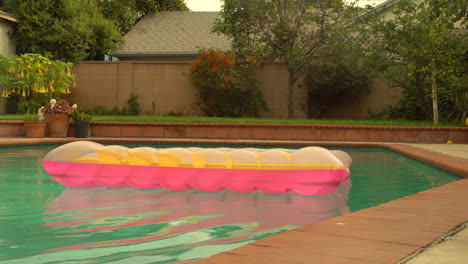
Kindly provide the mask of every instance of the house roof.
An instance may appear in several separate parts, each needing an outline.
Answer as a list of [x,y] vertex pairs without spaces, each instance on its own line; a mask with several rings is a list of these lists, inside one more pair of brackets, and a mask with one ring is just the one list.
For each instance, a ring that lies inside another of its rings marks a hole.
[[164,56],[178,56],[197,55],[200,47],[213,47],[224,50],[230,49],[231,42],[223,35],[219,35],[210,32],[218,12],[198,12],[176,11],[167,11],[154,14],[148,14],[137,23],[124,37],[126,42],[111,55],[119,57]]
[[0,18],[3,19],[16,23],[19,23],[20,21],[12,15],[3,11],[0,10]]
[[376,10],[385,9],[394,5],[400,2],[400,0],[389,0],[382,2],[382,3],[375,6],[375,8]]

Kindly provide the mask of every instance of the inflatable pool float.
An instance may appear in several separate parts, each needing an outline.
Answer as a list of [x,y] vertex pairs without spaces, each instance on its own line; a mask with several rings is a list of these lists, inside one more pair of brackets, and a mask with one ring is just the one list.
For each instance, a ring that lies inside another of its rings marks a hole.
[[307,147],[296,150],[280,149],[267,149],[245,148],[240,149],[226,148],[174,148],[158,149],[149,147],[129,148],[115,145],[105,146],[98,143],[87,141],[77,141],[60,146],[46,154],[43,161],[44,169],[58,182],[70,188],[91,188],[95,187],[118,188],[132,187],[145,190],[164,188],[173,191],[184,191],[193,188],[203,192],[217,192],[227,189],[236,193],[248,193],[258,190],[268,194],[281,194],[292,190],[299,194],[319,196],[330,194],[350,176],[349,168],[351,164],[351,158],[347,153],[337,150],[330,151],[320,147]]

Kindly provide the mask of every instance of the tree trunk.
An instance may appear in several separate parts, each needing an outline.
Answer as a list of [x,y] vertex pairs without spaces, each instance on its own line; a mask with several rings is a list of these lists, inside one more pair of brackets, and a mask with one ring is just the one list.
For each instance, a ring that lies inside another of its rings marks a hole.
[[294,109],[293,94],[294,86],[296,81],[295,74],[291,72],[289,72],[289,77],[288,94],[288,98],[287,103],[288,101],[287,109],[288,109],[286,118],[293,118]]
[[437,85],[435,73],[436,67],[435,69],[435,64],[433,64],[432,69],[432,95],[433,113],[433,119],[434,125],[438,125],[439,124],[438,109],[438,102],[437,89]]

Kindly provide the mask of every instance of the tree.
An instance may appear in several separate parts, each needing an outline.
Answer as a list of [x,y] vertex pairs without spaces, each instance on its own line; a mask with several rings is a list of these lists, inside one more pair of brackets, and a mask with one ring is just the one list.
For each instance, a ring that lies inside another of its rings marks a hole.
[[431,7],[435,16],[439,16],[444,15],[448,16],[454,23],[459,22],[461,27],[467,24],[468,20],[468,2],[465,0],[431,0],[427,2]]
[[28,53],[51,54],[54,59],[58,59],[66,61],[78,62],[84,59],[94,59],[98,56],[108,52],[115,48],[122,40],[115,27],[111,22],[105,20],[97,9],[94,1],[81,0],[77,1],[73,0],[45,0],[41,1],[27,0],[9,0],[5,8],[21,20],[16,30],[12,35],[13,40],[16,42],[19,53]]
[[327,42],[317,51],[317,55],[311,64],[311,67],[307,75],[307,86],[309,90],[309,117],[314,118],[326,118],[330,107],[339,99],[354,100],[358,100],[361,96],[369,91],[369,86],[371,79],[375,76],[373,64],[367,63],[365,59],[365,49],[363,49],[360,42],[355,42],[349,39],[347,35],[338,34],[330,36]]
[[314,0],[225,0],[221,12],[221,18],[216,21],[214,26],[213,31],[224,34],[233,40],[232,47],[238,57],[251,56],[263,59],[269,59],[285,63],[289,74],[289,82],[287,93],[288,110],[285,118],[293,117],[294,110],[293,99],[293,89],[308,71],[318,50],[328,39],[330,35],[344,27],[346,22],[358,9],[346,4],[341,0],[328,0],[324,1]]
[[116,48],[120,44],[123,42],[123,38],[117,28],[112,21],[108,20],[101,14],[99,9],[94,1],[89,1],[87,4],[84,0],[80,6],[82,11],[89,20],[89,26],[92,32],[92,33],[89,39],[89,49],[86,50],[87,55],[86,60],[102,60],[106,54],[108,54]]
[[375,41],[373,47],[381,53],[386,55],[386,59],[390,62],[384,73],[387,79],[404,89],[403,99],[408,103],[413,103],[415,107],[413,111],[422,113],[424,118],[433,118],[434,124],[438,124],[439,104],[443,107],[442,114],[445,119],[449,119],[453,108],[455,98],[467,90],[465,78],[466,74],[466,64],[464,60],[466,51],[466,34],[458,35],[453,32],[454,22],[458,9],[443,8],[433,0],[426,0],[418,5],[409,0],[402,0],[393,10],[394,18],[375,23],[372,29]]
[[133,0],[102,0],[97,2],[104,17],[114,22],[114,23],[118,28],[121,34],[124,35],[144,16],[149,13],[155,13],[161,11],[187,11],[189,10],[184,0]]

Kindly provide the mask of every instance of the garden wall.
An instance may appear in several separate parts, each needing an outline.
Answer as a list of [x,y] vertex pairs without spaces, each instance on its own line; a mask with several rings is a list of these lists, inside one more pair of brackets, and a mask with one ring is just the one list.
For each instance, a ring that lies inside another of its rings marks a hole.
[[[182,112],[192,109],[191,106],[195,105],[197,92],[183,73],[188,71],[187,64],[193,61],[188,58],[184,59],[177,57],[171,60],[171,58],[154,59],[150,61],[90,62],[84,62],[74,67],[73,71],[77,76],[77,87],[72,89],[72,93],[66,97],[70,102],[86,108],[91,108],[97,106],[103,106],[110,109],[117,106],[121,111],[123,107],[128,108],[127,101],[132,91],[137,95],[144,114],[164,115],[170,112]],[[343,100],[335,104],[330,110],[330,118],[352,118],[359,119],[364,118],[368,115],[369,111],[378,112],[387,105],[391,105],[397,102],[401,91],[390,88],[381,80],[375,80],[371,86],[369,94],[365,94],[357,101]],[[257,72],[257,76],[261,83],[260,88],[269,107],[269,111],[262,112],[259,117],[270,118],[285,118],[287,113],[288,72],[284,65],[273,63],[265,63]],[[293,118],[306,118],[308,111],[308,100],[307,89],[303,85],[294,88],[294,95],[295,109]],[[193,115],[203,114],[200,108],[195,111],[188,111]]]
[[[118,107],[120,111],[124,107],[128,108],[127,101],[131,93],[138,95],[143,114],[150,114],[163,115],[171,112],[183,112],[195,105],[197,98],[197,90],[191,85],[187,76],[182,74],[188,70],[187,64],[192,61],[178,58],[172,61],[131,61],[109,62],[84,62],[74,67],[73,71],[77,76],[77,86],[67,98],[70,102],[86,108],[101,106],[108,108]],[[288,83],[288,72],[282,64],[266,63],[258,72],[258,77],[261,81],[260,88],[269,107],[269,111],[261,113],[261,117],[272,118],[281,118],[285,117],[287,109],[286,99]],[[294,91],[295,110],[293,117],[298,118],[307,118],[307,89],[297,87]],[[191,112],[193,116],[202,114],[201,108]]]

